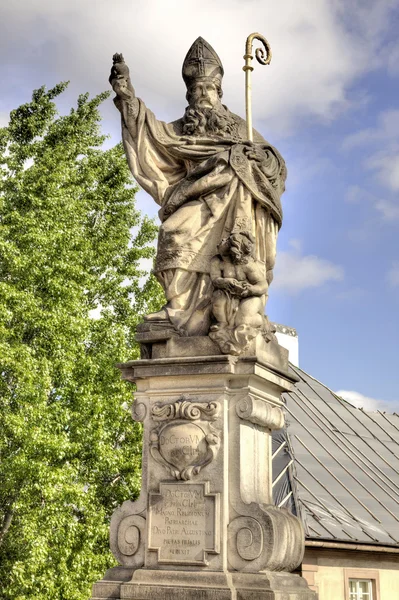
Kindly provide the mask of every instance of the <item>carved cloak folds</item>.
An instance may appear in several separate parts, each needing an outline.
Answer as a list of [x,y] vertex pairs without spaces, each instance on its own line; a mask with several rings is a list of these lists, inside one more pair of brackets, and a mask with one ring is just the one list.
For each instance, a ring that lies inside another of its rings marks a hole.
[[259,153],[260,159],[247,158],[248,145],[245,145],[245,121],[231,113],[235,123],[235,134],[231,137],[201,137],[180,134],[182,127],[181,120],[169,124],[157,120],[140,99],[135,98],[129,101],[117,99],[116,103],[122,114],[122,133],[125,150],[132,174],[143,189],[148,192],[161,207],[159,214],[162,223],[159,234],[157,254],[154,271],[164,287],[168,303],[166,307],[170,319],[176,328],[190,335],[207,335],[209,328],[210,303],[212,292],[209,273],[211,259],[217,252],[217,245],[234,230],[249,230],[256,238],[256,259],[265,265],[266,277],[270,284],[275,258],[276,237],[282,221],[280,197],[284,189],[286,170],[284,161],[279,153],[255,132],[255,146],[263,151]]

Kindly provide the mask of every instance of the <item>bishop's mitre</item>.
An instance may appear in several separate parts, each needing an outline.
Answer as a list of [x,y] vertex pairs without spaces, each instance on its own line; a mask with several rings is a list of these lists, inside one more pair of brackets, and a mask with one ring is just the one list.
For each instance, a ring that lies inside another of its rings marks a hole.
[[196,81],[209,79],[220,86],[224,71],[220,58],[210,44],[201,37],[198,37],[190,48],[184,60],[182,70],[182,75],[188,89]]

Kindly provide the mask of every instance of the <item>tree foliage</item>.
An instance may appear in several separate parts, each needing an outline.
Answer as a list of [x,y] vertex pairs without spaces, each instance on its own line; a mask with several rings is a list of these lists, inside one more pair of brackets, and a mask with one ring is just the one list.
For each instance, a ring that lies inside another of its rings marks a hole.
[[[104,93],[90,100],[87,94],[79,97],[77,107],[65,116],[58,116],[54,99],[66,88],[63,82],[47,92],[44,87],[33,92],[32,101],[11,112],[9,126],[0,129],[0,551],[0,587],[2,600],[81,600],[90,597],[90,586],[114,562],[108,548],[109,517],[116,506],[139,491],[141,430],[126,410],[132,396],[114,364],[137,356],[133,334],[141,314],[158,309],[161,292],[152,277],[140,288],[140,259],[153,257],[156,225],[140,216],[134,206],[135,189],[120,145],[104,151],[100,125],[99,105],[109,95]],[[132,241],[132,227],[137,233]]]

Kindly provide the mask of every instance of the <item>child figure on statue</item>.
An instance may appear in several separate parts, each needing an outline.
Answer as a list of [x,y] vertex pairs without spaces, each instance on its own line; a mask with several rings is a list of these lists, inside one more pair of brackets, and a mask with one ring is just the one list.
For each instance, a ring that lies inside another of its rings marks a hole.
[[264,311],[266,296],[268,288],[263,265],[253,257],[255,239],[250,232],[240,231],[231,234],[228,238],[224,238],[218,247],[219,255],[212,258],[211,265],[211,278],[214,289],[212,300],[212,313],[217,322],[211,328],[209,336],[218,344],[222,352],[237,355],[241,353],[252,339],[264,328]]

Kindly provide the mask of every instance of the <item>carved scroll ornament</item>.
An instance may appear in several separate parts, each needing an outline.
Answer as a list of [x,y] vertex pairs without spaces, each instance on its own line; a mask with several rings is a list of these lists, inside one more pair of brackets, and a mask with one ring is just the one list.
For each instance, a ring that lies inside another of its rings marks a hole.
[[219,412],[219,405],[215,402],[204,403],[198,402],[192,402],[184,398],[182,398],[175,402],[170,404],[156,403],[151,410],[151,415],[154,421],[163,421],[175,419],[185,419],[191,421],[202,419],[212,421],[216,420]]
[[111,550],[121,566],[139,568],[144,564],[145,540],[146,519],[143,514],[137,514],[137,510],[136,503],[127,500],[123,505],[116,510],[113,515],[111,521],[110,544]]
[[299,519],[287,511],[282,510],[270,505],[257,505],[257,509],[253,516],[245,515],[239,516],[232,520],[228,527],[228,561],[231,567],[238,571],[245,572],[257,572],[262,570],[281,571],[293,571],[302,561],[304,550],[304,535],[302,525]]
[[266,427],[271,430],[283,428],[284,424],[284,414],[280,407],[274,406],[263,400],[249,396],[237,403],[236,410],[238,416],[242,419],[247,420],[255,424]]

